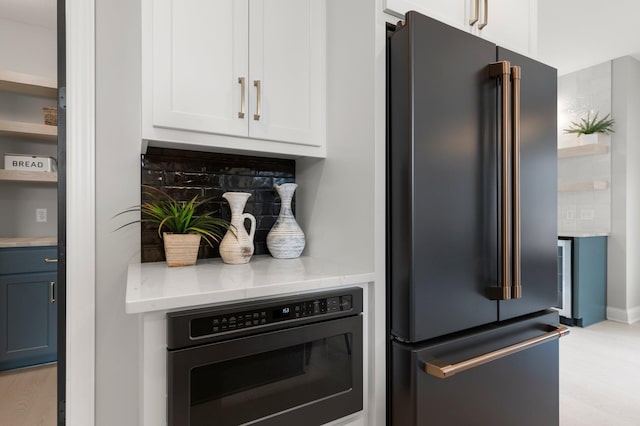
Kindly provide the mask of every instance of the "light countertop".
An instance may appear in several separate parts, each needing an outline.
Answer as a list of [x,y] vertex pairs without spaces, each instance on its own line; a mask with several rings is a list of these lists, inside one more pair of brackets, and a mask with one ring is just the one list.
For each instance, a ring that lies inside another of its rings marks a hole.
[[28,247],[45,246],[57,246],[57,237],[0,237],[0,248]]
[[219,259],[209,259],[199,260],[195,266],[169,268],[165,262],[134,264],[129,265],[125,305],[127,313],[139,313],[187,308],[209,304],[238,301],[242,300],[366,283],[374,281],[374,273],[335,263],[304,256],[296,259],[275,259],[267,255],[253,256],[249,263],[242,265],[226,265]]
[[577,238],[592,237],[596,237],[609,236],[609,233],[605,232],[563,232],[558,234],[559,237],[570,237]]

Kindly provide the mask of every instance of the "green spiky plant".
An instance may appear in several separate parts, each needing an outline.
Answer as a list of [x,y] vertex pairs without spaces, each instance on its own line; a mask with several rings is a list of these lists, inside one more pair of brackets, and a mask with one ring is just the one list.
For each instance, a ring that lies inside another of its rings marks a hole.
[[587,118],[583,118],[576,122],[572,122],[569,128],[564,130],[565,133],[570,134],[576,134],[577,136],[598,133],[609,134],[614,133],[613,124],[615,124],[615,120],[609,118],[610,114],[608,114],[601,119],[598,119],[598,113],[596,113],[592,119],[589,112]]
[[156,224],[158,235],[162,238],[162,231],[178,234],[186,234],[193,233],[198,234],[211,246],[222,239],[227,229],[231,226],[229,222],[221,218],[213,217],[214,212],[208,212],[196,215],[196,210],[212,198],[198,199],[197,195],[187,202],[177,200],[158,188],[150,186],[143,186],[147,189],[142,193],[152,200],[143,203],[139,206],[135,206],[117,214],[114,218],[123,214],[140,211],[142,216],[140,220],[136,220],[120,226],[119,229],[137,222]]

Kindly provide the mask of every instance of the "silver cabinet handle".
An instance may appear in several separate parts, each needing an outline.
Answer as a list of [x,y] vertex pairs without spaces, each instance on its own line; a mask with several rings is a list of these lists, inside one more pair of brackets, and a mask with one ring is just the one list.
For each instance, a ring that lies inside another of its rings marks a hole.
[[243,118],[245,117],[246,99],[246,86],[245,77],[238,77],[238,82],[241,86],[241,107],[239,112],[238,113],[238,118],[244,119]]
[[55,282],[51,281],[50,284],[50,304],[52,304],[56,302],[55,295]]
[[484,18],[482,22],[478,25],[478,29],[482,29],[487,26],[488,22],[489,7],[488,6],[488,0],[484,0],[484,15],[483,13]]
[[469,20],[469,25],[472,26],[478,22],[479,16],[479,0],[475,0],[474,4],[475,6],[475,12],[473,18]]
[[45,258],[44,261],[46,263],[57,263],[58,261],[58,259],[53,259]]
[[513,206],[512,210],[513,220],[513,278],[511,299],[518,299],[522,297],[521,271],[521,222],[520,193],[520,153],[521,149],[520,132],[520,93],[521,69],[518,65],[511,67],[512,99],[512,142],[513,146],[512,155]]
[[425,363],[425,372],[430,375],[443,379],[448,378],[456,374],[482,365],[518,352],[529,349],[533,347],[564,336],[569,333],[568,327],[561,325],[557,326],[547,326],[552,329],[540,336],[528,339],[510,346],[493,351],[455,364],[451,364],[438,360],[432,360]]
[[254,80],[254,85],[256,88],[257,92],[256,99],[257,99],[256,112],[253,117],[256,121],[260,120],[261,116],[261,84],[260,80]]
[[511,257],[512,253],[511,248],[511,216],[510,176],[509,169],[510,171],[509,116],[509,108],[508,108],[510,97],[509,92],[511,67],[509,61],[500,61],[489,64],[489,73],[491,77],[497,77],[501,79],[501,98],[502,108],[501,129],[500,133],[502,150],[501,165],[501,216],[502,250],[501,266],[502,276],[502,287],[490,287],[489,297],[493,300],[507,300],[511,299]]

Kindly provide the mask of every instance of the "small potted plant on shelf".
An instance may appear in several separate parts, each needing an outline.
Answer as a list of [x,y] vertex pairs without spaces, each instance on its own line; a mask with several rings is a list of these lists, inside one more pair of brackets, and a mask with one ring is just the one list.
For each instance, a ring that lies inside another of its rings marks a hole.
[[592,119],[590,111],[586,118],[582,118],[578,121],[571,122],[570,128],[563,130],[567,134],[575,134],[579,139],[579,145],[591,144],[595,144],[599,143],[599,135],[608,135],[614,132],[613,128],[614,120],[610,118],[610,114],[607,115],[599,120],[597,111]]
[[196,214],[197,210],[211,198],[199,199],[197,195],[188,201],[178,201],[160,189],[145,185],[146,191],[142,193],[150,199],[139,206],[132,207],[116,215],[140,211],[142,216],[139,221],[133,221],[119,227],[119,229],[137,222],[150,223],[157,225],[157,233],[163,240],[167,265],[171,267],[195,265],[201,239],[212,247],[214,242],[219,242],[230,225],[228,221],[212,215],[216,212],[207,212]]

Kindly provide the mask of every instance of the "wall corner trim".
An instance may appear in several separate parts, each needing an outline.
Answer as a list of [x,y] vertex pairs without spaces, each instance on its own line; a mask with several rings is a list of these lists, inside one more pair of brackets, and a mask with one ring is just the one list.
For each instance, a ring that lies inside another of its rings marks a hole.
[[67,135],[67,204],[66,208],[67,250],[67,284],[66,351],[67,355],[66,382],[66,424],[71,426],[95,424],[95,289],[96,285],[95,238],[95,0],[66,0]]

